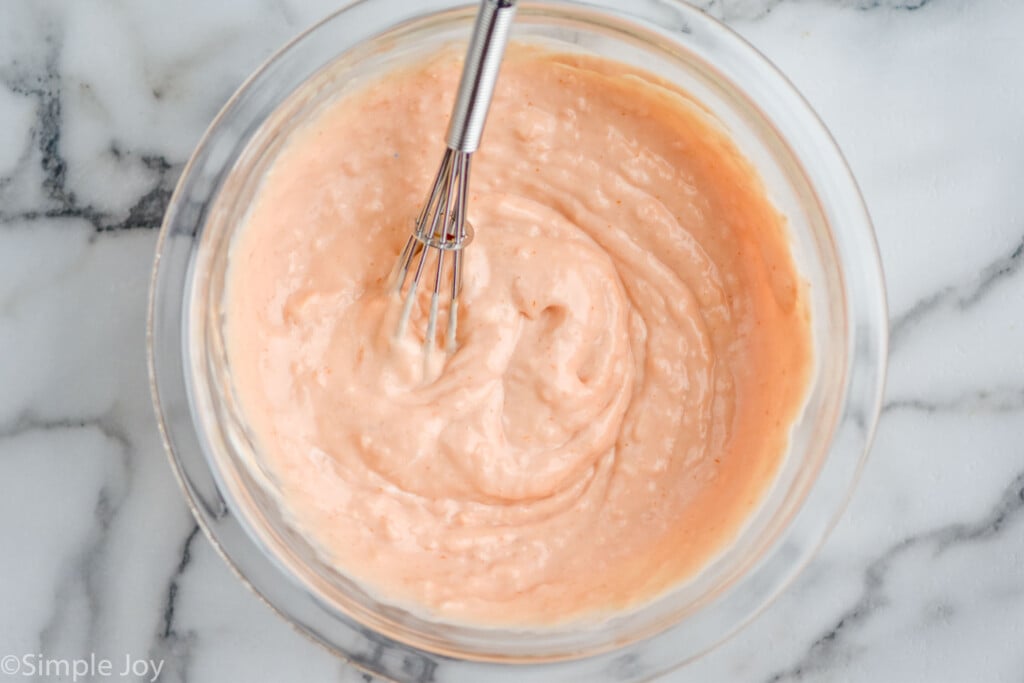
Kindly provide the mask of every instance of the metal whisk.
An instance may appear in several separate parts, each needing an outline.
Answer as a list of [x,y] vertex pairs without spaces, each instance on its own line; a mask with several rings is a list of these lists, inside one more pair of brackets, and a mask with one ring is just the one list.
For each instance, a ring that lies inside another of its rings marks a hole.
[[[515,11],[516,0],[482,0],[478,11],[446,137],[447,147],[431,189],[410,237],[400,255],[395,270],[393,289],[404,298],[396,332],[398,338],[405,333],[420,282],[428,268],[428,260],[433,260],[432,289],[424,347],[425,363],[433,352],[437,330],[440,296],[450,294],[449,316],[445,344],[448,354],[455,351],[458,320],[458,296],[462,286],[463,250],[472,238],[472,228],[466,220],[466,210],[471,157],[479,145]],[[451,256],[450,268],[445,262],[449,252]]]

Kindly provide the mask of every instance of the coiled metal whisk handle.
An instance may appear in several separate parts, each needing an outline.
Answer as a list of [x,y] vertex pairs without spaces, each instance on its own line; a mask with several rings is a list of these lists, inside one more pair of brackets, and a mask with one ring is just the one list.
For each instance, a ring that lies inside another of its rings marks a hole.
[[475,152],[480,142],[516,8],[516,0],[482,0],[476,19],[447,133],[447,144],[450,149],[465,153]]

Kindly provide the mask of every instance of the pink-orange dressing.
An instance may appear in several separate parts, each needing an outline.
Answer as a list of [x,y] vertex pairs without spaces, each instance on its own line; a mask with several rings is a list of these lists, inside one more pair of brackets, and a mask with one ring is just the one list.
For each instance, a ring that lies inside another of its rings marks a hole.
[[425,325],[423,308],[415,309],[408,344],[392,343],[395,302],[385,283],[435,172],[461,60],[450,53],[345,94],[292,136],[269,173],[233,246],[228,275],[226,340],[233,387],[290,518],[338,568],[387,600],[448,620],[498,625],[540,625],[577,618],[598,618],[647,600],[698,571],[730,542],[772,481],[808,387],[812,352],[808,316],[783,225],[752,169],[718,125],[687,96],[613,61],[512,47],[504,65],[481,149],[474,157],[468,215],[477,235],[467,250],[457,352],[423,382],[418,347]]

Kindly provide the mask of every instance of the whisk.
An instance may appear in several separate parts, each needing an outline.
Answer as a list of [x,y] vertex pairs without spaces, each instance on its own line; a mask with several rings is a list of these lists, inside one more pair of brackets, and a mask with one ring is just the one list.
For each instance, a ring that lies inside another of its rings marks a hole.
[[[458,297],[462,287],[463,250],[473,237],[472,228],[466,219],[471,157],[479,145],[515,11],[516,0],[482,0],[476,18],[446,136],[447,147],[430,191],[396,265],[393,286],[400,298],[404,296],[396,332],[398,339],[405,333],[420,283],[429,267],[428,260],[433,261],[433,273],[425,276],[433,282],[424,345],[424,365],[433,353],[439,313],[439,301],[442,294],[450,296],[445,348],[448,354],[455,352],[458,321]],[[451,266],[445,264],[450,254]]]

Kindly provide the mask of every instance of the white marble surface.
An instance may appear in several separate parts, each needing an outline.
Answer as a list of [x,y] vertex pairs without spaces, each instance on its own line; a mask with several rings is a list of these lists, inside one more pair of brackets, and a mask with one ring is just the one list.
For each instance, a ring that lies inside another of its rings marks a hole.
[[[241,585],[197,532],[165,460],[150,407],[144,358],[145,301],[152,254],[163,206],[192,146],[230,92],[273,48],[336,4],[330,0],[0,0],[0,483],[0,655],[36,653],[64,659],[96,652],[121,668],[125,657],[165,659],[161,682],[365,680],[291,630]],[[1024,176],[1024,3],[1014,0],[701,0],[702,7],[725,19],[787,72],[832,129],[858,177],[875,220],[888,280],[893,332],[889,388],[873,455],[851,507],[823,551],[791,589],[749,628],[715,652],[665,681],[860,681],[995,682],[1024,680],[1024,208],[1020,187]]]

